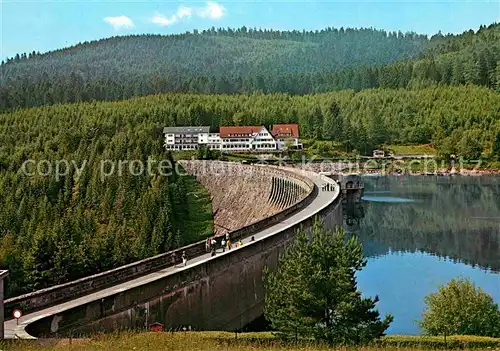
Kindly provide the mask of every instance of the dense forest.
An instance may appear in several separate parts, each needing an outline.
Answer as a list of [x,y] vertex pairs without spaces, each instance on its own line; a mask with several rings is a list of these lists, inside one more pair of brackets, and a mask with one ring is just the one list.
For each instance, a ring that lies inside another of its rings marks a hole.
[[[124,106],[110,104],[61,106],[33,110],[24,110],[0,116],[0,267],[9,268],[10,274],[7,285],[7,297],[61,283],[112,268],[205,238],[212,233],[212,214],[209,194],[191,177],[179,176],[168,169],[161,169],[151,162],[151,171],[147,170],[148,160],[169,160],[164,165],[170,168],[176,167],[170,155],[164,154],[158,120],[151,119],[147,114],[128,114]],[[135,161],[133,165],[127,164],[119,172],[117,162],[121,160]],[[141,173],[139,161],[146,168]],[[23,168],[23,162],[33,159]],[[57,177],[56,166],[62,175]]]
[[[0,114],[0,265],[11,270],[8,292],[10,296],[70,280],[155,254],[204,237],[211,232],[211,212],[208,195],[190,177],[160,176],[156,171],[139,173],[135,166],[131,170],[103,177],[102,161],[139,160],[146,165],[148,158],[157,160],[173,158],[162,147],[162,127],[170,125],[211,125],[215,131],[219,125],[299,123],[303,137],[336,141],[350,151],[356,149],[363,153],[382,143],[424,143],[435,140],[438,147],[446,147],[445,152],[460,152],[472,158],[480,154],[490,157],[500,157],[500,95],[486,87],[461,86],[406,90],[377,89],[358,92],[347,91],[301,96],[282,94],[222,95],[174,94],[155,95],[118,102],[96,102],[59,105],[17,110]],[[58,179],[54,173],[58,160],[67,160],[68,173]],[[27,175],[23,171],[23,165],[26,160],[42,161],[37,173],[32,163]],[[110,163],[104,170],[109,173]]]
[[430,38],[412,33],[388,32],[371,29],[327,29],[320,31],[278,31],[241,28],[236,30],[221,29],[167,36],[149,35],[117,37],[86,43],[44,54],[34,53],[17,55],[1,64],[0,97],[0,110],[65,102],[100,100],[118,100],[157,93],[176,92],[226,93],[283,92],[294,94],[305,94],[347,89],[361,90],[367,88],[420,88],[437,84],[448,85],[474,84],[500,90],[500,25],[493,24],[488,27],[483,26],[476,32],[471,30],[460,35],[443,35],[439,33]]

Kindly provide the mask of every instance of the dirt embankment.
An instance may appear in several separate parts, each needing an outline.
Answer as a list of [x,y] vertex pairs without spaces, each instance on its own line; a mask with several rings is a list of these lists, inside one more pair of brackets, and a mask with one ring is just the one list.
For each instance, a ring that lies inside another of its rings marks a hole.
[[245,226],[275,214],[295,204],[307,196],[308,190],[300,180],[296,179],[285,172],[276,168],[255,166],[229,162],[207,161],[183,161],[182,165],[187,172],[194,175],[201,184],[208,189],[211,195],[214,218],[215,234],[219,235]]

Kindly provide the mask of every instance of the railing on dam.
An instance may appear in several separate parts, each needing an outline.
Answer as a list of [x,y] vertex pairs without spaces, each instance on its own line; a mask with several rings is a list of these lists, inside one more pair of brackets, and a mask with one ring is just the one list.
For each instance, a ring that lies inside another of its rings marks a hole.
[[[188,257],[195,257],[205,253],[205,240],[184,247],[100,273],[63,284],[44,289],[9,299],[4,302],[6,316],[11,317],[13,309],[21,309],[25,315],[37,311],[119,284],[177,264],[181,262],[181,253],[185,250]],[[281,221],[295,212],[307,206],[313,200],[315,185],[310,179],[294,171],[287,170],[272,166],[254,166],[246,165],[246,167],[263,167],[265,173],[272,177],[273,186],[268,200],[278,203],[281,209],[278,213],[266,218],[261,219],[229,233],[233,241],[249,236]],[[301,199],[297,202],[293,199]]]

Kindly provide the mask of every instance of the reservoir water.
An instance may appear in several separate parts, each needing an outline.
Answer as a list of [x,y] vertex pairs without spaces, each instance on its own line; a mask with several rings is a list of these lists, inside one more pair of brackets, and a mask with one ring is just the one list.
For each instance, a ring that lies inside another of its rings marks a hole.
[[420,329],[416,323],[424,309],[423,299],[428,293],[436,291],[439,285],[445,284],[454,277],[467,277],[491,295],[500,305],[500,176],[469,177],[465,176],[375,177],[362,177],[365,184],[365,194],[361,204],[348,204],[344,212],[346,230],[356,234],[361,238],[368,261],[367,266],[358,275],[359,289],[367,296],[379,295],[380,301],[377,306],[382,314],[391,313],[395,318],[388,332],[389,334],[420,334]]

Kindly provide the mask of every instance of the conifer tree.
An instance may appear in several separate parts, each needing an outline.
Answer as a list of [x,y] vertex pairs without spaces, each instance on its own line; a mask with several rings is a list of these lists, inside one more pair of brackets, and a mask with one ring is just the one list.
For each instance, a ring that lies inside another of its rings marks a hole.
[[496,157],[497,160],[500,159],[500,131],[497,131],[494,139],[492,152],[494,157]]
[[297,232],[295,240],[280,259],[275,274],[266,267],[264,271],[265,301],[265,316],[271,323],[272,327],[279,331],[282,336],[290,338],[313,338],[335,344],[355,344],[366,343],[383,336],[393,319],[390,314],[381,321],[379,313],[374,307],[379,298],[363,298],[357,288],[355,273],[366,265],[361,244],[355,236],[347,239],[344,231],[340,229],[333,231],[326,230],[319,221],[315,221],[311,233],[301,230]]

